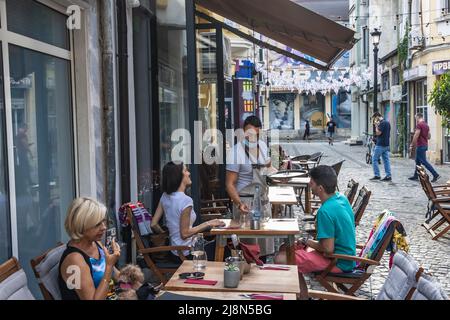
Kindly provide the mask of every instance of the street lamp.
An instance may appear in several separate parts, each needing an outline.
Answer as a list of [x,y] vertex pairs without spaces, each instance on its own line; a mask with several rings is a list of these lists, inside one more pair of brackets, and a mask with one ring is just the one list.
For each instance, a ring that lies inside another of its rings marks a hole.
[[378,81],[377,77],[378,73],[378,47],[380,39],[381,33],[376,27],[372,33],[371,31],[371,33],[374,49],[373,48],[374,54],[374,112],[377,112],[377,103],[378,85]]

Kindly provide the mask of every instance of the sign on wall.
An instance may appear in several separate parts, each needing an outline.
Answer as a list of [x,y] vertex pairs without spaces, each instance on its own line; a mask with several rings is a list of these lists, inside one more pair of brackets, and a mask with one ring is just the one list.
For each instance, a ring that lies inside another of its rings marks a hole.
[[433,75],[441,75],[445,73],[450,71],[450,60],[445,60],[443,61],[436,61],[432,63],[432,71]]

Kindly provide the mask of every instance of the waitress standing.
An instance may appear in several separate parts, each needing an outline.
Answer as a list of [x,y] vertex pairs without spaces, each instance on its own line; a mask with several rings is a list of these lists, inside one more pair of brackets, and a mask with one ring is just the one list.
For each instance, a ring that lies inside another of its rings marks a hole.
[[[250,210],[248,203],[253,199],[252,185],[260,185],[263,196],[263,206],[267,207],[270,215],[270,205],[264,201],[264,194],[267,194],[267,186],[263,178],[263,171],[268,168],[271,168],[271,160],[268,156],[268,147],[263,141],[259,139],[262,124],[259,118],[253,115],[246,118],[244,122],[244,133],[245,137],[242,142],[238,142],[227,156],[226,175],[226,190],[233,203],[233,218],[240,221],[240,215],[248,215]],[[274,244],[273,239],[258,239],[261,251],[261,256],[265,256],[274,252]],[[246,243],[256,243],[255,239],[251,242],[247,238]]]

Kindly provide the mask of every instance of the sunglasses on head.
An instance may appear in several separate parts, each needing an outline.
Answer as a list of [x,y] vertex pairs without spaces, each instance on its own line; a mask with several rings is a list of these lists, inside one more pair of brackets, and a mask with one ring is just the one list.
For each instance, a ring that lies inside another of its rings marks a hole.
[[201,272],[187,272],[185,273],[180,273],[179,276],[180,279],[203,279],[205,273]]

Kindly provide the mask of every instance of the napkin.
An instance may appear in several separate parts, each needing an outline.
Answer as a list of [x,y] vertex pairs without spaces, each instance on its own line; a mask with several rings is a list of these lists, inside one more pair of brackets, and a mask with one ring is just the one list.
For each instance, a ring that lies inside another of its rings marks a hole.
[[183,283],[192,284],[209,285],[213,286],[219,281],[213,280],[195,279],[188,279]]
[[260,269],[263,270],[276,270],[289,271],[290,269],[289,267],[285,267],[279,266],[280,267],[274,266],[261,266]]

